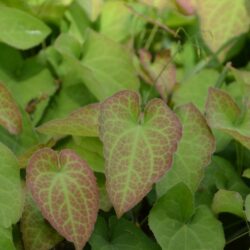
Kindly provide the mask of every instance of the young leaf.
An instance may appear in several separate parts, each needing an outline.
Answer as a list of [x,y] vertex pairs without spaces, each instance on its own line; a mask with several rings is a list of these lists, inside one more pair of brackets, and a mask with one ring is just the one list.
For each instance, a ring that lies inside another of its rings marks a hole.
[[[7,250],[16,250],[15,246],[13,242],[12,232],[11,228],[4,228],[0,226],[0,245],[2,249]],[[5,248],[2,248],[3,247]]]
[[24,244],[26,250],[47,250],[52,248],[58,243],[62,240],[62,237],[50,226],[48,222],[46,222],[33,200],[30,193],[27,190],[24,211],[21,220],[21,228],[22,236]]
[[209,163],[211,159],[212,154],[215,149],[215,142],[212,134],[203,116],[200,112],[195,106],[191,104],[187,104],[178,108],[176,111],[182,123],[183,127],[183,134],[178,147],[177,151],[174,156],[174,163],[172,168],[165,175],[156,185],[157,195],[162,196],[170,188],[179,182],[183,182],[189,187],[191,191],[195,192],[203,177],[204,173],[204,169]]
[[230,96],[226,92],[213,88],[209,88],[209,94],[207,99],[206,108],[206,113],[208,122],[211,127],[219,130],[231,136],[236,140],[237,140],[246,147],[250,149],[250,105],[246,107],[246,111],[242,119],[241,114],[241,110]]
[[27,183],[33,197],[43,215],[57,231],[69,241],[73,242],[77,250],[81,250],[91,235],[97,216],[99,202],[98,199],[98,190],[95,178],[93,173],[85,162],[71,150],[65,149],[58,153],[48,148],[37,151],[31,158],[27,170]]
[[1,29],[0,36],[0,41],[19,49],[28,49],[33,47],[39,44],[49,35],[50,31],[49,27],[42,22],[38,19],[31,15],[23,11],[12,8],[0,6],[0,31]]
[[90,240],[90,244],[93,250],[153,250],[160,250],[159,246],[145,235],[138,227],[129,221],[123,219],[117,220],[114,216],[110,217],[107,223],[103,217],[99,216],[92,236]]
[[20,176],[20,172],[17,160],[15,156],[5,145],[0,142],[0,201],[0,227],[8,228],[19,220],[21,216],[23,207],[23,193]]
[[118,217],[120,217],[139,202],[150,190],[155,182],[171,167],[173,155],[177,148],[177,144],[181,136],[181,125],[177,117],[167,106],[161,99],[152,99],[146,106],[143,113],[140,109],[140,97],[136,92],[128,91],[122,91],[104,101],[101,107],[100,123],[101,137],[104,144],[104,151],[106,163],[105,172],[107,180],[107,190]]
[[98,122],[100,110],[100,106],[97,102],[96,104],[91,104],[81,108],[75,111],[68,115],[68,117],[62,119],[58,119],[52,120],[44,124],[37,128],[38,131],[42,133],[54,136],[57,135],[66,135],[85,136],[92,137],[98,136],[99,132],[99,122]]
[[244,219],[245,217],[243,209],[243,201],[242,197],[238,192],[221,189],[217,191],[214,196],[212,206],[212,210],[217,214],[225,212],[229,213],[234,214]]
[[168,191],[164,196],[160,198],[150,212],[149,217],[149,225],[162,249],[163,250],[218,250],[222,250],[225,243],[222,225],[213,215],[209,209],[205,206],[200,206],[195,209],[194,206],[194,199],[192,193],[186,185],[182,183],[180,183],[168,190]]
[[0,125],[4,126],[9,132],[13,134],[17,134],[21,132],[22,126],[22,120],[20,112],[14,100],[9,92],[5,87],[4,85],[0,83]]
[[245,0],[239,0],[235,1],[227,0],[219,0],[221,1],[213,0],[197,0],[197,12],[200,19],[201,31],[203,38],[210,49],[215,53],[220,47],[233,38],[238,36],[248,31],[249,27],[250,21],[245,4]]

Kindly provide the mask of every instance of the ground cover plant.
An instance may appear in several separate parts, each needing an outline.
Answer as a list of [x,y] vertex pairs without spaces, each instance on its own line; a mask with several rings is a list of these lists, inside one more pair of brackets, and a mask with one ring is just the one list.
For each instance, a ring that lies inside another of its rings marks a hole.
[[250,80],[250,4],[249,0],[157,0],[120,1],[110,0],[6,0],[0,0],[0,250],[83,250],[211,250],[250,249]]

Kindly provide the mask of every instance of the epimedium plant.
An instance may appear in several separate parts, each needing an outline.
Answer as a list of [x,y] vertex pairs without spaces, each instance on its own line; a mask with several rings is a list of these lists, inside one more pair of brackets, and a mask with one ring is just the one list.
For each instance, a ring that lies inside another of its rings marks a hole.
[[250,203],[250,153],[250,70],[248,52],[250,11],[248,2],[243,0],[232,1],[228,0],[114,1],[110,0],[26,1],[0,1],[0,227],[0,249],[9,250],[89,249],[98,250],[183,250],[249,249],[242,239],[249,239]]

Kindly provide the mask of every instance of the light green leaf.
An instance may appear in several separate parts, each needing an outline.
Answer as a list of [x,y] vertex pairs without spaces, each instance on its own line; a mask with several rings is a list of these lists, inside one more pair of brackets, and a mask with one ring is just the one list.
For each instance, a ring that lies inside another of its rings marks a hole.
[[60,135],[64,135],[85,136],[94,137],[99,135],[99,120],[100,106],[97,102],[96,104],[91,104],[81,108],[71,113],[65,118],[52,120],[44,124],[37,128],[38,132],[53,136]]
[[[233,38],[238,36],[248,31],[250,22],[250,19],[246,9],[245,0],[239,0],[235,1],[227,0],[219,0],[221,1],[213,0],[197,0],[197,12],[200,19],[200,28],[202,36],[206,43],[213,53],[214,52],[218,51],[224,44]],[[224,55],[221,57],[224,58]]]
[[238,192],[220,189],[220,190],[217,191],[214,196],[212,206],[212,210],[217,214],[226,212],[229,213],[236,215],[244,219],[245,218],[243,208],[243,200],[241,196]]
[[138,90],[139,85],[139,81],[136,75],[136,72],[133,66],[131,57],[128,51],[119,44],[107,38],[103,35],[96,33],[93,31],[89,31],[83,49],[83,59],[79,61],[72,57],[64,53],[63,58],[69,66],[69,70],[79,77],[95,97],[100,100],[104,100],[106,98],[119,91],[127,89],[134,90]]
[[213,88],[209,88],[209,94],[207,99],[206,110],[207,119],[209,124],[212,128],[217,129],[229,135],[249,149],[250,149],[250,105],[246,105],[245,110],[241,110],[231,97],[225,92],[221,90]]
[[179,183],[168,191],[164,196],[159,199],[150,212],[149,217],[149,225],[162,249],[163,250],[218,250],[222,250],[224,246],[225,242],[222,225],[213,215],[209,209],[205,206],[200,206],[195,209],[194,205],[194,201],[192,193],[184,183]]
[[21,228],[22,236],[25,248],[25,250],[47,250],[52,248],[63,239],[49,224],[43,217],[41,213],[35,204],[29,192],[27,192],[26,197],[24,211],[21,220]]
[[90,244],[93,250],[153,250],[160,250],[160,247],[150,239],[137,227],[132,223],[124,219],[117,220],[114,216],[110,217],[107,223],[103,217],[99,216],[92,236],[90,240]]
[[1,41],[19,49],[28,49],[37,45],[41,43],[50,33],[50,29],[42,22],[38,19],[20,10],[15,9],[6,7],[0,6],[0,14],[1,12],[0,19],[0,39]]
[[17,223],[21,216],[23,207],[23,193],[20,176],[20,172],[17,160],[13,153],[7,148],[4,144],[0,143],[0,184],[0,227],[9,228],[12,224]]
[[81,0],[77,0],[77,2],[87,13],[91,21],[95,21],[98,17],[102,9],[103,3],[105,1],[101,0],[87,0],[89,1]]
[[13,242],[12,232],[11,228],[6,228],[8,229],[0,227],[0,246],[5,248],[2,249],[7,250],[16,250],[15,246]]
[[74,243],[76,250],[82,250],[82,249],[88,240],[93,230],[96,219],[99,206],[98,193],[98,189],[95,177],[92,171],[88,166],[87,163],[71,150],[65,149],[58,153],[49,148],[45,148],[36,152],[30,159],[26,177],[28,187],[31,192],[33,198],[41,211],[42,214],[58,232],[68,240]]
[[166,193],[167,190],[179,182],[183,182],[189,187],[191,191],[195,192],[197,189],[203,177],[204,173],[204,169],[209,163],[211,159],[212,154],[215,148],[215,142],[212,134],[207,124],[205,119],[198,109],[192,104],[187,104],[177,109],[176,112],[179,117],[183,127],[182,137],[178,146],[177,151],[174,156],[174,162],[173,166],[165,175],[156,185],[157,194],[161,196]]
[[106,184],[108,193],[117,215],[119,217],[136,205],[151,189],[153,184],[159,180],[171,166],[173,154],[176,150],[178,142],[181,136],[181,126],[179,121],[176,116],[161,99],[154,99],[150,101],[142,112],[140,109],[140,97],[136,92],[128,91],[121,91],[103,102],[101,109],[100,122],[101,139],[104,144],[104,153],[106,162],[105,173],[107,181]]
[[206,99],[208,92],[209,87],[214,86],[215,86],[217,80],[219,76],[218,72],[212,69],[205,69],[191,76],[185,80],[186,79],[184,79],[173,94],[173,100],[175,107],[181,105],[186,104],[191,102],[197,106],[201,112],[203,112],[205,108]]
[[250,179],[250,169],[248,168],[249,169],[245,169],[242,175],[244,177]]

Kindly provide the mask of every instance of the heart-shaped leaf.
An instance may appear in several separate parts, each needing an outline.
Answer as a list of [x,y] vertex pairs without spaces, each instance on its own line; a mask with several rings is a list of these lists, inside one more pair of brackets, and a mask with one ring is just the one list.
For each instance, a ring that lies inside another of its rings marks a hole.
[[194,204],[194,198],[192,193],[186,185],[182,183],[180,183],[168,190],[168,191],[164,196],[160,198],[150,212],[149,219],[149,225],[162,249],[163,250],[218,250],[222,250],[225,242],[222,225],[214,216],[207,206],[200,206],[195,209]]
[[171,166],[173,155],[177,148],[177,144],[181,136],[181,124],[176,116],[161,99],[152,99],[146,106],[143,113],[140,109],[140,97],[136,92],[128,91],[122,91],[104,101],[101,107],[100,124],[101,132],[101,138],[104,144],[104,152],[106,161],[105,172],[107,180],[107,190],[118,217],[120,217],[139,202],[150,190],[155,182],[159,180]]
[[20,112],[14,100],[9,92],[5,87],[4,85],[0,83],[0,125],[4,126],[9,132],[13,134],[17,134],[21,132],[22,126],[22,120]]
[[209,94],[207,99],[206,108],[206,113],[208,122],[211,127],[219,130],[231,136],[242,144],[250,150],[250,105],[246,105],[245,110],[241,112],[241,110],[231,97],[225,92],[221,90],[213,88],[209,88]]
[[43,217],[41,213],[34,202],[29,191],[26,192],[26,197],[24,211],[21,220],[21,228],[22,236],[24,244],[26,250],[47,250],[52,248],[63,239],[49,224]]
[[191,191],[196,191],[203,177],[204,173],[204,169],[209,163],[211,159],[212,154],[215,149],[215,141],[213,136],[207,124],[205,119],[198,109],[192,104],[188,104],[178,108],[176,111],[182,123],[183,127],[183,135],[180,141],[177,151],[174,156],[174,163],[172,168],[165,175],[156,185],[158,195],[162,196],[167,190],[179,182],[183,182],[189,187]]
[[17,160],[15,156],[5,145],[0,142],[0,201],[0,227],[9,228],[12,224],[17,223],[21,216],[23,207],[23,193],[20,176],[20,171]]
[[27,183],[34,199],[41,211],[43,215],[57,231],[69,241],[73,242],[77,250],[81,250],[91,235],[96,219],[99,205],[98,196],[98,190],[95,178],[93,173],[84,160],[83,160],[71,150],[65,149],[58,153],[48,148],[37,151],[31,158],[27,170]]
[[67,117],[62,119],[58,119],[52,120],[44,124],[37,128],[39,132],[50,135],[64,135],[87,136],[89,137],[94,136],[98,136],[99,132],[99,124],[98,120],[99,118],[100,104],[96,103],[97,104],[91,104],[81,108],[73,112]]

